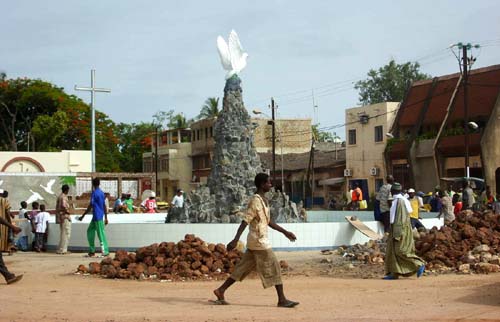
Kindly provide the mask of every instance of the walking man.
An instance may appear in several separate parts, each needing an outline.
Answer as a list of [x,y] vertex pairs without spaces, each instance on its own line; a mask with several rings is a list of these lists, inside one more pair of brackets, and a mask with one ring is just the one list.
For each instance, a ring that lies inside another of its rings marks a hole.
[[235,248],[243,232],[247,226],[250,226],[247,241],[247,249],[242,258],[235,267],[234,271],[231,275],[218,289],[214,290],[217,300],[212,303],[227,306],[224,295],[226,290],[237,281],[242,281],[251,271],[256,270],[260,277],[264,288],[275,286],[278,297],[278,307],[292,308],[300,303],[289,300],[285,297],[282,283],[280,266],[271,247],[268,237],[268,226],[273,229],[282,233],[292,242],[296,240],[296,236],[270,220],[270,216],[269,203],[265,195],[271,189],[272,185],[268,175],[264,173],[258,173],[255,178],[256,193],[250,200],[248,208],[238,229],[235,237],[227,246],[228,251]]
[[394,181],[393,175],[389,175],[385,178],[387,183],[380,188],[378,193],[376,197],[380,204],[380,218],[382,223],[384,227],[384,232],[389,234],[390,228],[390,207],[388,201],[391,194],[391,187]]
[[71,219],[69,211],[69,205],[68,198],[69,186],[66,184],[64,184],[61,189],[62,191],[58,198],[56,202],[56,223],[59,224],[60,230],[60,237],[58,249],[57,254],[67,254],[68,250],[67,249],[71,234]]
[[87,231],[87,237],[89,245],[89,250],[88,257],[95,257],[95,238],[96,232],[102,247],[102,256],[109,256],[109,250],[104,228],[108,224],[107,211],[108,211],[105,205],[105,199],[103,191],[100,188],[100,180],[97,178],[93,178],[92,183],[93,189],[90,202],[86,210],[77,220],[82,221],[85,215],[92,209],[93,215],[92,220],[89,225]]
[[[23,275],[16,275],[8,271],[7,266],[6,268],[5,264],[3,260],[2,253],[0,250],[0,274],[2,274],[8,284],[11,284],[17,282],[22,279]],[[6,220],[3,216],[0,216],[0,226],[5,226],[10,229],[11,229],[14,234],[20,233],[21,229],[19,227],[15,226],[10,222]],[[4,198],[0,198],[0,207],[3,207]]]
[[385,262],[385,275],[384,279],[389,280],[397,279],[401,276],[407,277],[416,273],[418,277],[422,276],[425,269],[425,262],[415,254],[415,249],[410,219],[410,213],[413,211],[410,203],[401,193],[401,185],[398,183],[394,183],[391,188],[391,192],[393,196],[393,200],[390,210],[390,230],[387,242],[387,246]]

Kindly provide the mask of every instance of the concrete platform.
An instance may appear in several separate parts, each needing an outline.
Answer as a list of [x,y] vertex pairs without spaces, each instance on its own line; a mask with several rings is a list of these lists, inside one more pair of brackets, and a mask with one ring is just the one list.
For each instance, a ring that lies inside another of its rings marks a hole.
[[[164,224],[165,213],[157,214],[109,214],[109,222],[106,231],[109,246],[111,251],[121,249],[134,250],[140,247],[164,241],[171,241],[176,242],[184,238],[184,234],[194,234],[209,243],[228,243],[234,236],[239,224]],[[340,246],[366,242],[370,239],[352,227],[344,218],[345,212],[328,211],[324,214],[312,212],[309,216],[310,221],[317,216],[323,218],[327,216],[330,221],[301,223],[286,223],[280,224],[286,229],[294,232],[297,237],[297,241],[292,243],[280,233],[269,229],[269,237],[274,250],[289,251],[327,249]],[[91,216],[87,215],[83,222],[76,221],[76,214],[73,219],[71,240],[69,249],[75,251],[86,251],[88,246],[86,232]],[[364,220],[374,216],[368,212],[346,212],[350,215],[356,215],[369,227],[379,234],[383,234],[383,228],[381,224],[373,220]],[[59,226],[52,223],[48,240],[49,249],[55,249],[59,240]],[[443,219],[438,219],[433,215],[428,215],[435,218],[426,218],[421,221],[425,227],[430,228],[434,226],[440,227],[444,224]],[[240,239],[245,243],[248,228]],[[96,237],[96,245],[100,244]]]

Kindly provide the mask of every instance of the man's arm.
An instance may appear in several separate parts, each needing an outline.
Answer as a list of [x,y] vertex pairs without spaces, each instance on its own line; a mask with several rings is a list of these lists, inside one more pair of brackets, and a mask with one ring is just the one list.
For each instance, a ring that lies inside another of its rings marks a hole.
[[108,223],[108,207],[106,205],[106,199],[104,199],[104,222],[106,226]]
[[86,209],[83,214],[79,217],[78,218],[79,221],[82,221],[85,216],[88,212],[90,212],[91,207],[92,209],[92,203],[89,203],[88,207]]
[[21,230],[22,229],[18,227],[13,225],[13,224],[6,220],[2,217],[0,217],[0,225],[4,225],[8,227],[16,234],[20,232]]
[[296,236],[291,232],[286,230],[279,225],[271,221],[268,224],[271,229],[278,231],[285,235],[289,240],[293,242],[296,240]]
[[244,221],[242,221],[233,240],[227,245],[227,250],[229,251],[233,249],[237,246],[237,242],[238,242],[243,232],[246,228],[249,225]]

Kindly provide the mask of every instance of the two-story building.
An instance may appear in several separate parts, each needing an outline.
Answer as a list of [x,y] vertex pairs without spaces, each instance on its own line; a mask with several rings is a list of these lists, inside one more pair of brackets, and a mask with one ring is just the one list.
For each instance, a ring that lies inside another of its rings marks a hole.
[[170,201],[173,197],[177,189],[188,191],[192,180],[191,141],[191,131],[187,129],[177,129],[173,130],[169,130],[158,133],[157,140],[153,140],[152,147],[152,151],[143,154],[143,172],[152,172],[157,175],[156,182],[156,190],[162,200]]
[[398,102],[386,102],[376,104],[346,109],[345,113],[346,133],[346,168],[343,175],[348,179],[347,190],[356,182],[359,184],[363,192],[364,199],[369,200],[369,197],[374,195],[383,183],[387,173],[385,165],[384,155],[387,139],[386,135],[393,123],[399,104]]
[[[211,169],[211,162],[215,143],[214,138],[214,125],[217,117],[195,121],[189,129],[169,130],[162,132],[157,141],[158,145],[153,141],[151,152],[143,153],[143,171],[148,172],[158,173],[157,190],[161,199],[169,201],[178,188],[188,191],[194,189],[198,186],[207,182]],[[311,119],[276,119],[276,154],[297,153],[304,153],[310,150],[312,137],[311,126]],[[267,153],[272,151],[272,125],[267,118],[253,118],[255,147],[258,153]]]

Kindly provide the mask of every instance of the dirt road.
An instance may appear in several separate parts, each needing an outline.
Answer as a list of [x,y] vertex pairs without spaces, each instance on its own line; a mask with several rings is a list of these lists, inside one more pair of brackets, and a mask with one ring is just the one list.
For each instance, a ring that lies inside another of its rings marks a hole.
[[378,279],[355,279],[321,276],[320,256],[313,252],[298,253],[278,253],[278,258],[287,260],[298,267],[294,274],[284,277],[285,290],[288,297],[301,303],[296,309],[277,308],[274,289],[263,289],[258,279],[251,279],[237,284],[226,293],[230,306],[214,306],[207,303],[212,297],[212,291],[220,282],[162,282],[119,280],[111,280],[72,274],[78,264],[91,262],[80,254],[61,256],[53,254],[22,253],[4,257],[10,270],[16,273],[25,273],[24,279],[19,283],[11,285],[0,284],[0,321],[223,321],[447,321],[500,321],[500,274],[486,275],[455,275],[429,276],[419,279],[413,278],[395,281],[385,281]]

